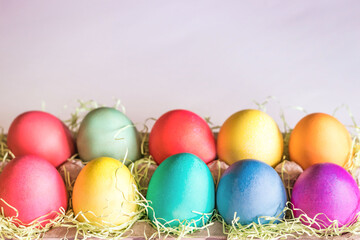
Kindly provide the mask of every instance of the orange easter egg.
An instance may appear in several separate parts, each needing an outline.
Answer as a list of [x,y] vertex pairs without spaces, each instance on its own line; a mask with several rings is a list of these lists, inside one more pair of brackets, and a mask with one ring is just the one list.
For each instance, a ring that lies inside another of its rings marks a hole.
[[330,162],[344,167],[349,159],[351,153],[352,141],[350,134],[344,125],[334,117],[324,113],[314,113],[306,116],[299,121],[291,133],[289,143],[289,149],[290,159],[300,165],[304,169],[318,163]]

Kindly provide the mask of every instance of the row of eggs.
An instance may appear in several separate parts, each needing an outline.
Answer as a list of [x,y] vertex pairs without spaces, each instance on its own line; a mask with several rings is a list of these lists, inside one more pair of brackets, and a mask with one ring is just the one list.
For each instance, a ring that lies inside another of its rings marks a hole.
[[[212,131],[204,120],[192,112],[184,110],[176,110],[166,113],[157,120],[151,131],[149,138],[149,152],[159,166],[150,181],[146,198],[150,201],[149,218],[154,221],[167,222],[176,219],[183,221],[193,221],[197,226],[205,224],[215,206],[215,195],[217,208],[227,223],[231,224],[235,211],[241,224],[256,222],[260,216],[281,216],[286,203],[286,193],[280,178],[272,167],[281,161],[283,153],[283,137],[276,124],[267,114],[257,110],[244,110],[232,115],[221,127],[216,144]],[[95,224],[120,224],[128,221],[136,210],[137,191],[135,182],[129,170],[118,159],[133,161],[141,158],[139,135],[131,121],[122,113],[112,108],[99,108],[90,112],[84,119],[77,134],[76,147],[81,159],[89,162],[80,173],[75,183],[73,194],[73,208],[75,213],[83,213],[77,220],[89,220]],[[8,147],[17,157],[6,166],[0,176],[0,198],[4,200],[0,204],[5,210],[4,215],[13,216],[15,212],[4,201],[17,209],[21,223],[27,223],[52,211],[56,211],[61,207],[67,209],[66,189],[53,170],[43,170],[51,165],[58,167],[76,151],[71,134],[64,124],[52,115],[42,112],[26,112],[15,119],[8,132]],[[360,193],[353,178],[342,167],[350,156],[351,148],[351,138],[345,127],[333,117],[325,114],[318,113],[306,116],[296,126],[291,135],[289,146],[291,160],[298,162],[306,171],[302,174],[294,188],[292,201],[294,206],[313,216],[320,212],[324,213],[346,225],[356,214]],[[216,191],[211,174],[206,164],[215,159],[217,154],[221,160],[231,165],[222,177]],[[348,207],[345,211],[342,207],[343,215],[336,212],[343,203]],[[339,164],[316,164],[322,162],[333,162]],[[330,177],[332,185],[324,186]],[[330,212],[322,206],[332,206]],[[341,197],[346,189],[347,195]],[[25,197],[18,197],[23,193]],[[323,169],[336,169],[332,171]]]
[[[155,123],[149,135],[149,148],[150,154],[158,164],[173,154],[186,152],[194,154],[207,163],[215,159],[217,155],[222,160],[229,164],[244,159],[258,159],[274,167],[283,159],[283,137],[275,121],[268,115],[262,111],[249,109],[237,112],[228,118],[221,127],[216,141],[208,124],[200,117],[194,113],[186,110],[173,110],[162,115]],[[133,161],[141,158],[140,139],[135,126],[125,114],[113,108],[102,107],[94,110],[87,114],[80,126],[76,139],[76,147],[81,159],[86,162],[95,158],[105,156]],[[308,115],[299,121],[291,133],[289,144],[290,160],[297,162],[304,170],[315,163],[330,162],[344,166],[350,157],[352,144],[351,137],[345,126],[332,116],[322,113],[316,113]],[[75,145],[70,132],[60,120],[50,114],[43,112],[34,111],[22,114],[15,119],[9,128],[7,141],[9,148],[15,155],[34,154],[45,158],[55,166],[59,166],[75,153]]]

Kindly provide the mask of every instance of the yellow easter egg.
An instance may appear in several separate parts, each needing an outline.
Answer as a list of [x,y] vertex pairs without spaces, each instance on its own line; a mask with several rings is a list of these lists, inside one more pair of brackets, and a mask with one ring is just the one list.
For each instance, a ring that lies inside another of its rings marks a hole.
[[137,194],[135,181],[129,170],[124,164],[117,160],[109,157],[100,157],[90,161],[83,169],[82,169],[75,182],[72,199],[73,209],[75,214],[78,215],[77,220],[84,222],[86,219],[92,224],[100,226],[111,226],[120,225],[131,220],[137,210],[138,205],[134,202]]
[[262,161],[274,167],[281,161],[283,153],[283,137],[275,121],[267,114],[259,110],[247,109],[235,113],[226,120],[220,129],[217,141],[217,149],[219,158],[224,161],[229,165],[237,161],[248,159],[253,159]]

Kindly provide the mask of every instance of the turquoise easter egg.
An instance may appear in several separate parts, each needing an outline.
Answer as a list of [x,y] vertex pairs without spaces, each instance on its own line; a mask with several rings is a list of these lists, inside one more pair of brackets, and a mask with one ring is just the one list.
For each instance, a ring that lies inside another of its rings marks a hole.
[[154,173],[149,184],[146,198],[149,202],[148,213],[149,218],[154,222],[156,218],[162,224],[173,227],[179,226],[181,224],[189,224],[193,226],[201,227],[207,223],[215,206],[215,191],[214,182],[210,171],[206,164],[201,159],[194,155],[189,153],[180,153],[169,157],[161,163]]
[[91,111],[86,115],[81,124],[78,133],[76,142],[80,158],[86,162],[99,157],[109,157],[121,160],[126,159],[126,163],[130,163],[130,161],[135,161],[141,157],[141,153],[140,149],[141,143],[137,129],[132,122],[126,115],[114,108],[105,107],[101,107]]

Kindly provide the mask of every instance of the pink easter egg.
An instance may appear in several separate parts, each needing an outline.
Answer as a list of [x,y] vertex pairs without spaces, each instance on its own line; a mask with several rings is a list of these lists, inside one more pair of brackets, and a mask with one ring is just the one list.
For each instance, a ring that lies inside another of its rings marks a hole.
[[13,217],[16,224],[27,226],[35,220],[42,226],[46,225],[49,221],[56,218],[61,207],[66,211],[68,202],[67,193],[65,185],[62,178],[54,166],[46,160],[36,156],[26,155],[11,160],[4,168],[0,175],[0,208],[2,208],[5,217]]
[[70,131],[67,126],[56,117],[48,113],[40,111],[30,111],[23,113],[16,117],[9,128],[7,142],[9,148],[16,156],[31,155],[35,155],[47,160],[56,167],[60,166],[64,162],[75,153],[75,145]]

